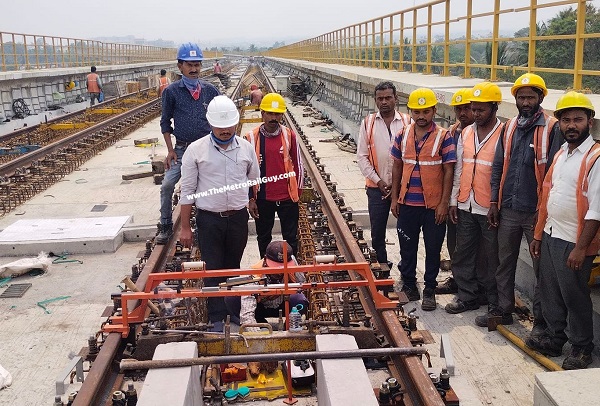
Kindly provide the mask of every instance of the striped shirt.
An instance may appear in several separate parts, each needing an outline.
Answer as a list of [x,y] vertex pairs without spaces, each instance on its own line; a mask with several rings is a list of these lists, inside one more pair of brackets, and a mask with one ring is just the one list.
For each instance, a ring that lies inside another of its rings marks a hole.
[[[425,206],[422,183],[420,173],[420,165],[416,163],[410,178],[409,187],[405,199],[404,204],[412,206]],[[451,163],[456,162],[456,148],[453,135],[448,132],[446,132],[439,151],[442,159],[442,164]],[[402,159],[401,144],[402,144],[403,132],[399,132],[396,136],[392,147],[390,153],[393,158],[398,160]],[[415,145],[417,157],[430,134],[438,132],[436,123],[432,122],[431,126],[427,133]],[[414,129],[411,134],[414,136]]]

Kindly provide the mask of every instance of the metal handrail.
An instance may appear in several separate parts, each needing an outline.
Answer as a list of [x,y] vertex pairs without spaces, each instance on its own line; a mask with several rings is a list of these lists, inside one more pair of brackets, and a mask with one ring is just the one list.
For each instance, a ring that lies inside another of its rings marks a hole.
[[[97,65],[116,65],[168,61],[175,61],[177,49],[173,48],[144,45],[103,42],[95,40],[32,34],[5,32],[0,32],[0,72],[39,69],[78,67]],[[210,58],[218,57],[223,54],[212,51],[203,51],[205,57]]]
[[[419,72],[426,74],[436,73],[443,76],[482,77],[494,81],[502,79],[514,80],[514,76],[527,72],[544,72],[571,75],[573,89],[583,89],[583,76],[600,76],[600,71],[584,69],[584,43],[586,39],[600,38],[600,32],[586,33],[586,0],[556,0],[538,4],[538,0],[530,0],[529,5],[518,8],[501,8],[501,0],[477,2],[477,6],[487,10],[483,12],[473,13],[474,0],[466,0],[466,12],[457,9],[465,3],[448,0],[435,0],[424,4],[348,26],[316,37],[271,50],[266,55],[288,59],[299,59],[313,62],[332,63],[402,71]],[[552,8],[558,12],[562,6],[573,6],[577,17],[575,33],[559,35],[537,35],[538,10]],[[536,67],[536,46],[543,41],[568,41],[575,44],[572,68]],[[529,13],[529,30],[527,36],[515,38],[500,36],[501,18],[511,18],[516,13]],[[515,47],[522,46],[523,62],[512,64],[503,63],[499,58],[499,48],[509,45]],[[472,57],[473,44],[487,43],[490,48],[488,61],[474,61]],[[492,36],[476,36],[472,33],[481,29],[490,30]],[[457,49],[462,51],[461,59],[450,61],[451,50],[456,54]],[[432,31],[439,26],[443,26],[443,35],[434,35]]]

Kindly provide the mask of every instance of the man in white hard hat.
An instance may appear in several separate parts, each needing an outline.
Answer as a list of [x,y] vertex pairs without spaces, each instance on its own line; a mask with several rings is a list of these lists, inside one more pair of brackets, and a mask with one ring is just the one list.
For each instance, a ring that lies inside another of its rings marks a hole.
[[[236,136],[236,127],[239,121],[239,113],[233,101],[226,96],[221,95],[214,98],[208,106],[206,116],[212,130],[208,136],[196,141],[189,145],[182,159],[181,199],[181,225],[180,242],[187,247],[191,247],[193,235],[190,224],[192,205],[195,204],[197,211],[196,217],[198,244],[207,270],[240,268],[240,262],[247,242],[248,232],[248,217],[249,187],[255,183],[260,174],[257,158],[252,145],[242,138]],[[225,319],[227,311],[223,298],[208,298],[208,316],[210,322],[217,323]],[[205,278],[205,286],[216,286],[227,278]]]

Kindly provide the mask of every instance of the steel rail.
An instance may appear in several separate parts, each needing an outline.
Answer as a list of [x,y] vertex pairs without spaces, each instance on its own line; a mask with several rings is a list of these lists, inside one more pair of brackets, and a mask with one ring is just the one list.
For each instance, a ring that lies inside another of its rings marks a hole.
[[70,136],[64,138],[51,144],[30,152],[12,160],[0,166],[0,176],[11,176],[18,168],[26,167],[48,155],[59,150],[67,147],[72,144],[109,127],[145,111],[154,108],[159,104],[159,100],[155,99],[113,117],[109,118]]

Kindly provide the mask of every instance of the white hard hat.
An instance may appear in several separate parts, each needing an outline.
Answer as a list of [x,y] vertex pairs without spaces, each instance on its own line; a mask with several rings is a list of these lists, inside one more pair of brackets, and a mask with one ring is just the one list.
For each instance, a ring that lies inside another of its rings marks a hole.
[[231,99],[224,95],[220,95],[213,98],[209,105],[208,105],[206,117],[210,125],[217,128],[228,128],[237,125],[239,121],[239,113],[237,107]]

